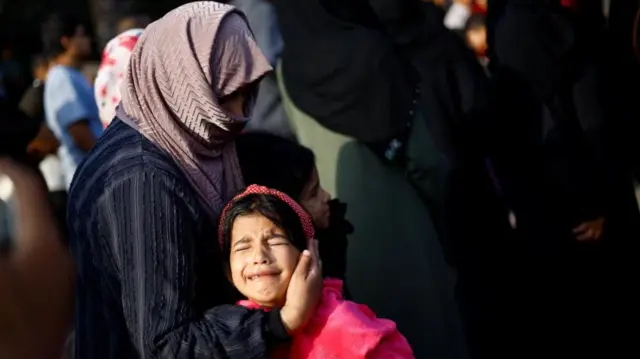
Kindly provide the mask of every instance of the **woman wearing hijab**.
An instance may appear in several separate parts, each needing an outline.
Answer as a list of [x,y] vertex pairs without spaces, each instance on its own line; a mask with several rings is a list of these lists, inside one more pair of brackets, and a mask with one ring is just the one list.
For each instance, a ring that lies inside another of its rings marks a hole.
[[267,313],[229,305],[234,299],[226,281],[215,239],[216,223],[223,206],[244,186],[233,141],[251,113],[254,91],[260,79],[272,69],[257,46],[243,14],[233,7],[213,2],[194,2],[175,9],[146,29],[133,52],[123,86],[122,101],[116,112],[116,118],[77,173],[70,191],[69,208],[71,246],[77,265],[76,348],[77,358],[264,358],[271,347],[289,339],[288,333],[298,330],[312,313],[320,295],[322,279],[315,253],[300,260],[289,289],[289,298],[281,310]]

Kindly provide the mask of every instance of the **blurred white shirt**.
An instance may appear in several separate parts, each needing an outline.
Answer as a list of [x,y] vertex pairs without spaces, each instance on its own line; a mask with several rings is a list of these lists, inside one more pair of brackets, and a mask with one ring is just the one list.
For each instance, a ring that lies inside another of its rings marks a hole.
[[464,30],[467,21],[471,15],[471,8],[465,5],[460,3],[454,2],[450,7],[445,16],[444,20],[444,24],[448,29],[453,30]]

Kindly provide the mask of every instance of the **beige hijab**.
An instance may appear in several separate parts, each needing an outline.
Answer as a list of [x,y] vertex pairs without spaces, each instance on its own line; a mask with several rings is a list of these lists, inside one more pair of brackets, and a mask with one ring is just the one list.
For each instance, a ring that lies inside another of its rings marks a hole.
[[[140,38],[132,54],[129,66],[121,89],[122,99],[116,115],[164,150],[176,161],[200,196],[203,203],[214,219],[219,215],[225,203],[244,187],[233,141],[234,137],[244,126],[248,119],[232,117],[219,106],[219,99],[261,79],[272,68],[259,49],[243,14],[231,6],[208,1],[190,3],[177,8],[149,26]],[[252,100],[246,110],[249,117],[253,104]]]

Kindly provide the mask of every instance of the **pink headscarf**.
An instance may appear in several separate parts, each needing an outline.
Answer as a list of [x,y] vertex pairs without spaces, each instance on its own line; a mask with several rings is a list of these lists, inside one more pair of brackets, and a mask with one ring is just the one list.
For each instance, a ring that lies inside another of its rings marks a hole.
[[219,99],[259,80],[272,69],[259,49],[243,14],[231,6],[209,1],[188,3],[172,11],[146,28],[134,50],[122,88],[122,99],[117,111],[117,116],[163,149],[176,161],[186,175],[212,217],[216,218],[226,202],[244,186],[233,141],[234,137],[244,126],[248,119],[229,116],[218,104]]
[[110,41],[105,47],[99,69],[95,80],[94,89],[94,94],[99,111],[100,119],[106,128],[116,115],[115,110],[121,99],[120,89],[125,76],[131,55],[138,40],[143,31],[142,29],[133,29],[124,32],[118,35]]

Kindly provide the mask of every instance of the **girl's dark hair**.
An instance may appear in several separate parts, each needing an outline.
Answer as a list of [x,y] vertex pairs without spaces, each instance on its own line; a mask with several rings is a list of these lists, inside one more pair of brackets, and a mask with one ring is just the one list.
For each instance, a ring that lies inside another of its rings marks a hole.
[[477,14],[472,14],[468,19],[465,25],[465,32],[482,28],[482,27],[486,27],[486,17],[484,14],[476,13]]
[[271,195],[257,194],[251,194],[233,202],[222,221],[222,246],[223,260],[228,262],[230,257],[233,224],[238,217],[254,214],[259,214],[264,216],[284,231],[286,236],[292,245],[302,252],[306,247],[306,239],[301,221],[297,214],[289,205],[278,198]]
[[300,198],[304,187],[311,177],[315,164],[315,158],[312,151],[290,140],[271,134],[257,132],[241,134],[236,139],[236,148],[245,183],[256,184],[281,191],[296,200]]

